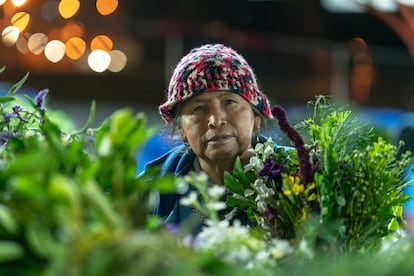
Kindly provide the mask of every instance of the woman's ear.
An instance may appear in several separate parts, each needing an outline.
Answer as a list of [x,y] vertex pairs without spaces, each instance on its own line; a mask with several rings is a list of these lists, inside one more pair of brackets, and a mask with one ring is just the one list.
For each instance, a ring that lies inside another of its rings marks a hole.
[[262,119],[263,118],[259,115],[255,115],[254,122],[254,129],[255,131],[260,130]]

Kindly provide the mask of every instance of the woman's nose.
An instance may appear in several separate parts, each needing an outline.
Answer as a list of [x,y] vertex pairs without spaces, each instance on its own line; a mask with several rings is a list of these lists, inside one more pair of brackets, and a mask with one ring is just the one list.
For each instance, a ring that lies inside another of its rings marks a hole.
[[208,123],[209,128],[217,128],[217,127],[226,123],[226,115],[225,111],[221,108],[213,108],[209,114]]

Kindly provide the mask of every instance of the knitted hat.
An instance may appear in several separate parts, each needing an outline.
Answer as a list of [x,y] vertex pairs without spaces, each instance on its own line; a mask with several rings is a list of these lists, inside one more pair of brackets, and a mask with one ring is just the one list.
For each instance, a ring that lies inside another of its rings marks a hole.
[[168,125],[174,118],[177,104],[203,92],[218,91],[226,91],[238,94],[251,104],[252,106],[264,116],[269,118],[272,117],[268,98],[259,90],[255,76],[252,69],[242,56],[232,49],[221,44],[208,44],[194,49],[181,59],[176,67],[171,78],[170,83],[168,88],[167,101],[159,106],[159,110],[162,117]]

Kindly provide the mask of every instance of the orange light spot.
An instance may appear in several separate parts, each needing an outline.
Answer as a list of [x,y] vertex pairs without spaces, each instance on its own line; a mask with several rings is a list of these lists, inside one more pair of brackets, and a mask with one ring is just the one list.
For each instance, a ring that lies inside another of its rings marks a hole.
[[112,13],[117,9],[118,5],[118,0],[97,0],[96,3],[96,7],[98,11],[101,15],[108,15]]
[[77,60],[78,59],[85,53],[86,45],[85,41],[82,39],[78,37],[72,37],[65,43],[66,49],[66,55],[73,60]]
[[60,13],[62,17],[67,19],[75,15],[79,9],[80,7],[80,2],[77,0],[61,0],[58,7]]
[[99,35],[95,37],[94,37],[91,43],[90,47],[92,51],[100,49],[108,52],[112,50],[113,46],[113,42],[112,41],[108,36],[104,35]]

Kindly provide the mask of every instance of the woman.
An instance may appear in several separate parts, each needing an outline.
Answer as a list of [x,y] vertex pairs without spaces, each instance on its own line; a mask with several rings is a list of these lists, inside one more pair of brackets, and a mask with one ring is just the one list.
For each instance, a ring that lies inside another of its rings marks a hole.
[[[181,60],[176,67],[171,78],[168,90],[167,101],[158,108],[166,124],[171,125],[177,130],[185,145],[177,147],[161,157],[148,164],[148,166],[161,165],[161,175],[168,173],[173,173],[177,176],[185,175],[190,171],[202,171],[206,172],[212,185],[223,185],[225,171],[232,172],[236,157],[240,157],[242,164],[248,163],[252,153],[248,150],[253,147],[256,140],[254,133],[258,132],[264,119],[272,117],[269,102],[266,96],[259,90],[254,73],[244,58],[234,50],[221,44],[208,44],[192,50],[185,56]],[[155,213],[164,218],[168,222],[179,224],[195,211],[190,208],[179,204],[180,195],[160,195],[156,208]]]

